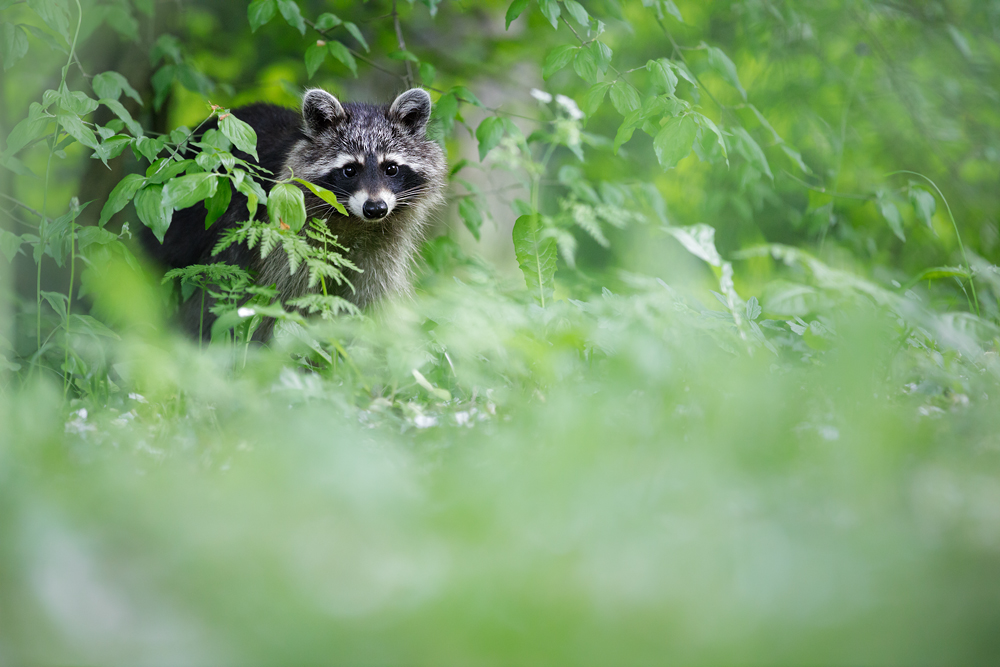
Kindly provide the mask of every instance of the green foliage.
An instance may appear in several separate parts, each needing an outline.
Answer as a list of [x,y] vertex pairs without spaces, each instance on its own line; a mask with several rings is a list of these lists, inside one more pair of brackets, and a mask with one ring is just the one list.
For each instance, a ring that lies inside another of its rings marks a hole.
[[[301,3],[291,0],[191,4],[177,15],[148,0],[0,0],[0,52],[4,67],[0,182],[0,660],[26,664],[58,662],[399,663],[980,663],[995,655],[998,463],[994,455],[1000,390],[1000,249],[998,53],[1000,2],[824,3],[524,0]],[[434,96],[430,134],[449,155],[448,201],[415,265],[415,294],[361,310],[351,300],[360,270],[324,218],[349,215],[342,192],[255,166],[264,139],[230,110],[260,99],[293,106],[306,86],[326,87],[343,99],[384,98],[419,83]],[[205,262],[155,276],[135,255],[138,224],[162,240],[176,211],[204,204],[206,230],[227,211],[237,193],[246,198]],[[310,292],[288,300],[253,272],[221,261],[236,243],[300,275]],[[196,343],[172,332],[178,306],[202,305],[217,317]]]

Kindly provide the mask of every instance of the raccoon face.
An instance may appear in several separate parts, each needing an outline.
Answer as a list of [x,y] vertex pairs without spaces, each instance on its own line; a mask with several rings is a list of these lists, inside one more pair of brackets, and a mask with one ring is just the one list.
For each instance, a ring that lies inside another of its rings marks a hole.
[[302,110],[308,145],[297,147],[288,164],[295,172],[332,191],[353,216],[364,221],[389,220],[395,211],[416,204],[426,192],[429,181],[437,177],[440,168],[432,158],[441,151],[429,150],[426,129],[431,109],[430,95],[420,88],[404,92],[389,106],[354,103],[341,104],[326,91],[315,89],[306,92]]

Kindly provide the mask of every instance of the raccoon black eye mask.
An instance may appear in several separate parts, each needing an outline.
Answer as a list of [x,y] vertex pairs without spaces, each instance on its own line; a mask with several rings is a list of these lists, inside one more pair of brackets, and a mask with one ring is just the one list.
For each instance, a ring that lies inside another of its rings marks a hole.
[[[293,174],[329,189],[349,212],[346,218],[310,192],[305,193],[308,216],[324,219],[348,251],[348,258],[363,271],[349,274],[354,290],[344,284],[333,292],[363,308],[385,296],[404,295],[411,293],[412,260],[432,212],[442,204],[446,172],[445,156],[440,147],[425,136],[432,105],[428,92],[417,88],[403,92],[389,105],[354,102],[342,103],[325,90],[311,89],[305,93],[300,111],[269,104],[255,104],[232,110],[233,115],[254,127],[260,166],[283,178]],[[162,245],[148,232],[143,239],[151,255],[170,268],[217,262],[236,264],[256,274],[259,285],[276,285],[283,302],[308,292],[308,272],[303,268],[291,274],[285,253],[275,250],[262,259],[258,250],[234,245],[214,257],[211,253],[222,231],[239,225],[246,220],[247,197],[234,191],[229,208],[208,230],[204,229],[205,210],[202,203],[175,213]],[[200,328],[207,334],[215,317],[208,312],[202,313],[199,299],[189,299],[181,313],[185,327],[196,335]],[[261,327],[255,337],[266,339],[274,326],[272,321]],[[264,207],[258,207],[257,219],[267,215]],[[251,156],[234,151],[241,158],[253,163]],[[205,130],[216,126],[206,122]]]

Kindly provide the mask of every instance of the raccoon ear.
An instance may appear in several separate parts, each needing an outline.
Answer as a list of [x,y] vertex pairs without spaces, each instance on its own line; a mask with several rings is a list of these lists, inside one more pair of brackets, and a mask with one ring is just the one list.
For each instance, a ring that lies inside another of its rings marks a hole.
[[304,95],[302,107],[302,114],[307,131],[311,136],[315,136],[346,118],[346,114],[342,106],[334,96],[322,89],[310,89]]
[[392,104],[388,113],[390,119],[415,134],[423,134],[430,117],[432,103],[429,94],[421,88],[413,88],[399,95]]

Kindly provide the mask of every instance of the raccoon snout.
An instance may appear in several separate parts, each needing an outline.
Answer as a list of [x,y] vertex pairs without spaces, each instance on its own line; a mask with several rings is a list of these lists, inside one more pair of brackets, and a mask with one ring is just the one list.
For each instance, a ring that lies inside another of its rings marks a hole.
[[365,218],[372,220],[385,217],[388,213],[388,206],[386,202],[382,200],[367,200],[363,206],[363,211]]

